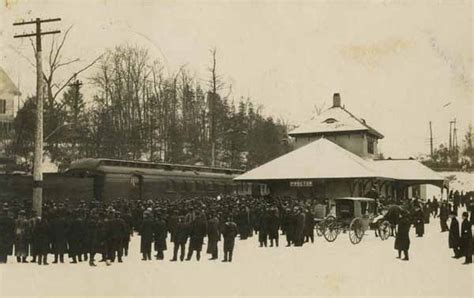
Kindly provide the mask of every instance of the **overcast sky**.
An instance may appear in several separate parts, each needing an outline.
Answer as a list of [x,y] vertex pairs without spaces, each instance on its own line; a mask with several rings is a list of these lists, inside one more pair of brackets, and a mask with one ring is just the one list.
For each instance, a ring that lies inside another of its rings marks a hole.
[[[209,49],[216,46],[218,53],[218,69],[226,80],[232,84],[232,94],[235,99],[249,96],[258,104],[263,104],[265,114],[283,118],[297,125],[310,118],[314,105],[330,107],[333,92],[340,92],[345,107],[362,118],[386,136],[380,144],[386,157],[406,157],[429,152],[429,120],[433,122],[435,145],[448,140],[449,121],[456,117],[459,129],[458,141],[460,145],[464,133],[473,116],[473,12],[472,1],[252,1],[82,1],[43,1],[10,0],[2,2],[0,21],[0,64],[19,85],[24,95],[33,94],[35,89],[35,73],[22,56],[34,57],[27,39],[13,39],[12,35],[34,30],[33,26],[12,27],[12,23],[21,19],[62,17],[62,22],[44,25],[45,29],[67,29],[70,25],[74,25],[63,53],[64,57],[81,57],[83,63],[69,69],[73,71],[99,55],[107,49],[123,43],[137,44],[149,48],[153,57],[162,60],[168,72],[174,72],[185,63],[190,71],[204,81],[210,58]],[[46,49],[52,38],[47,35],[44,39]],[[82,76],[83,81],[92,74],[92,70]]]

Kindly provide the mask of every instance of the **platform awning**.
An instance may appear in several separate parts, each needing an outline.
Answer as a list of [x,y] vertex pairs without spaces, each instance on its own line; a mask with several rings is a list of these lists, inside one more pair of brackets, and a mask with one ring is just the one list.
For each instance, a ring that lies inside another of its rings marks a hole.
[[379,173],[380,176],[412,184],[433,184],[442,187],[447,182],[446,178],[429,168],[417,161],[412,159],[389,159],[383,160],[366,161],[372,167],[375,172]]

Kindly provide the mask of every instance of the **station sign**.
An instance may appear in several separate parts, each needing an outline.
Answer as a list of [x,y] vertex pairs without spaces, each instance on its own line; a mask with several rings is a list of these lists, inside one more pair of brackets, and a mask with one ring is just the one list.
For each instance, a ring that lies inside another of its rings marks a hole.
[[313,185],[312,181],[302,180],[298,181],[290,181],[290,187],[312,187]]

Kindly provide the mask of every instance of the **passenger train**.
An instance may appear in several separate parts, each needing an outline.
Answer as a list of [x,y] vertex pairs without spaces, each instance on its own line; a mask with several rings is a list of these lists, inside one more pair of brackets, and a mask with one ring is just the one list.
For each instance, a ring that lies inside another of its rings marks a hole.
[[[44,178],[43,193],[44,199],[57,201],[66,199],[73,200],[100,200],[107,201],[117,199],[142,200],[178,197],[205,196],[224,194],[255,195],[268,195],[268,188],[263,184],[234,182],[233,179],[244,172],[244,170],[213,167],[164,163],[159,163],[98,158],[87,158],[72,162],[68,170],[63,173],[45,174]],[[0,175],[0,200],[17,199],[26,199],[31,198],[32,186],[32,176],[10,175]]]

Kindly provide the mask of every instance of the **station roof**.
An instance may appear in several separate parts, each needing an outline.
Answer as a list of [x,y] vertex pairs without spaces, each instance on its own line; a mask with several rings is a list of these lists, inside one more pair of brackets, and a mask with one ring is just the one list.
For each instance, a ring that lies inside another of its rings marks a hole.
[[366,131],[379,138],[383,138],[383,135],[371,127],[362,119],[360,119],[348,111],[343,107],[333,106],[314,118],[301,125],[289,133],[290,136],[318,134],[340,132],[362,131]]
[[4,68],[0,67],[0,94],[4,94],[21,95],[20,91],[18,89],[7,74],[3,69]]
[[236,180],[266,180],[289,179],[319,179],[342,178],[352,178],[375,177],[372,169],[363,159],[332,142],[323,138],[302,147],[241,175],[236,178]]
[[378,172],[382,177],[389,177],[393,179],[399,180],[420,181],[442,181],[447,180],[443,176],[434,171],[417,161],[412,159],[387,159],[385,160],[380,160],[366,161],[373,167],[374,171]]
[[377,178],[391,180],[397,180],[406,182],[427,183],[439,185],[447,179],[415,160],[365,160],[334,143],[327,139],[322,138],[280,157],[273,160],[259,167],[249,171],[235,178],[234,180],[241,181],[297,180],[298,179],[304,179]]

